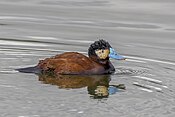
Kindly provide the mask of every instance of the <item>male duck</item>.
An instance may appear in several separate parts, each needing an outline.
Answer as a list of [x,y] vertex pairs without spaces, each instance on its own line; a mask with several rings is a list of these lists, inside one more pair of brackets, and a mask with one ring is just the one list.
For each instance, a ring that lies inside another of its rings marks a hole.
[[[38,64],[38,65],[34,68],[38,70],[39,69],[41,73],[49,73],[51,72],[58,75],[63,74],[61,75],[72,74],[86,75],[101,74],[110,74],[115,72],[115,68],[114,67],[110,61],[109,58],[113,58],[119,60],[124,60],[125,58],[118,54],[116,52],[107,41],[103,40],[98,40],[100,41],[96,41],[92,44],[90,46],[88,50],[88,57],[80,53],[76,52],[66,52],[62,54],[57,55],[53,57],[44,59],[45,60],[40,60]],[[24,72],[26,71],[25,67],[24,69],[18,69],[18,71]]]

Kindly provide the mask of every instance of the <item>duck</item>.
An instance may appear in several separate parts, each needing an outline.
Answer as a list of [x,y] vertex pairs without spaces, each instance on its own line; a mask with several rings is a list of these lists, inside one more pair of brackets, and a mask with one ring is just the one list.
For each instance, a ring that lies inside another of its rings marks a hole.
[[90,45],[88,51],[88,56],[85,55],[77,52],[67,52],[53,56],[54,57],[47,58],[43,60],[40,60],[38,64],[36,66],[27,68],[18,69],[18,71],[23,72],[27,72],[27,73],[31,72],[38,73],[50,73],[58,75],[94,75],[111,74],[115,72],[115,69],[110,60],[110,58],[118,60],[125,60],[126,58],[121,55],[118,54],[115,50],[106,40],[100,39],[91,44]]

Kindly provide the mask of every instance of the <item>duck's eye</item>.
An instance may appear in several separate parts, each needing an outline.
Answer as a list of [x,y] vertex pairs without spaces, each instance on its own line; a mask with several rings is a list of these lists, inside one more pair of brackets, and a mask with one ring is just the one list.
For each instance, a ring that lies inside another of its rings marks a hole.
[[104,50],[102,50],[102,53],[104,53]]

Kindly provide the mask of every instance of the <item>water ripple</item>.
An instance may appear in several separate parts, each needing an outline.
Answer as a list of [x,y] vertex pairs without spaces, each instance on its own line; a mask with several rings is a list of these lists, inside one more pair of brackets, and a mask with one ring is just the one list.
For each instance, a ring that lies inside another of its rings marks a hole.
[[[51,37],[47,37],[33,36],[26,36],[27,38],[36,39],[40,39],[44,40],[42,39],[46,40],[44,39],[50,40],[50,39],[59,41],[64,42],[69,42],[80,43],[91,43],[94,41],[82,40],[77,40],[67,39],[59,38]],[[71,43],[71,44],[72,44],[73,43]]]
[[44,2],[40,2],[40,4],[54,5],[65,6],[82,6],[80,7],[89,6],[87,7],[91,6],[95,6],[93,7],[98,6],[108,6],[109,4],[109,2],[107,1],[42,1]]
[[166,61],[159,60],[147,58],[138,57],[134,56],[126,56],[124,57],[129,58],[139,60],[147,61],[159,63],[170,65],[173,65],[174,67],[175,63],[174,62]]
[[33,46],[31,45],[36,46],[49,46],[57,44],[61,45],[65,45],[78,46],[84,46],[81,44],[76,43],[72,43],[58,42],[47,41],[35,40],[28,40],[16,39],[12,38],[14,39],[8,38],[0,38],[1,45],[7,45],[5,46],[10,45],[24,45]]
[[116,68],[115,76],[116,75],[140,75],[148,72],[146,71],[148,70],[141,68],[135,68],[137,67],[133,68],[119,67],[120,68]]
[[147,81],[156,83],[157,84],[161,84],[162,82],[162,81],[151,78],[146,77],[142,76],[133,76],[131,77],[142,79]]

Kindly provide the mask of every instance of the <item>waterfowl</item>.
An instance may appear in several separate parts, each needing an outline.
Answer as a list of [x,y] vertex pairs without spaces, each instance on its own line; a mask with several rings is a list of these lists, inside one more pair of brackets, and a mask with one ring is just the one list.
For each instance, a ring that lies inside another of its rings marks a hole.
[[[111,62],[109,58],[113,58],[119,60],[124,60],[125,58],[117,53],[108,42],[102,39],[97,41],[96,41],[90,45],[89,49],[88,50],[88,56],[86,56],[80,53],[76,52],[67,52],[57,55],[53,57],[44,59],[45,60],[40,60],[36,67],[29,68],[30,70],[34,68],[34,70],[38,70],[42,73],[51,73],[59,75],[71,75],[76,74],[81,75],[106,74],[110,74],[115,72],[115,69]],[[18,69],[18,71],[22,71],[23,72],[27,70],[25,69]]]

